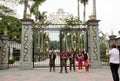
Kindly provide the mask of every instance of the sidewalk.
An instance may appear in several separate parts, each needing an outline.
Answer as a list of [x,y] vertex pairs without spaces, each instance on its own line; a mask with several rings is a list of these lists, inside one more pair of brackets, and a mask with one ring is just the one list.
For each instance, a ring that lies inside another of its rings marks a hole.
[[[56,68],[56,72],[49,72],[49,68],[35,68],[32,70],[24,70],[14,69],[4,70],[0,70],[0,81],[113,81],[112,78],[112,76],[110,70],[108,66],[105,66],[101,68],[94,68],[90,69],[90,71],[89,72],[85,72],[85,70],[83,67],[83,72],[81,73],[78,72],[76,67],[76,72],[72,71],[70,72],[69,70],[67,74],[64,72],[64,68],[63,70],[63,73],[59,73],[60,69],[59,67]],[[119,71],[120,73],[120,70]]]

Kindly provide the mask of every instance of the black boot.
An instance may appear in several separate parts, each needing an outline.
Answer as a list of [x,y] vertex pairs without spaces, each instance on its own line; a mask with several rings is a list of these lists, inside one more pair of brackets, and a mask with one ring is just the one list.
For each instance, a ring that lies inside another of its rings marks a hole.
[[60,73],[62,73],[63,67],[61,67]]
[[65,67],[65,72],[68,73],[67,71],[67,67]]

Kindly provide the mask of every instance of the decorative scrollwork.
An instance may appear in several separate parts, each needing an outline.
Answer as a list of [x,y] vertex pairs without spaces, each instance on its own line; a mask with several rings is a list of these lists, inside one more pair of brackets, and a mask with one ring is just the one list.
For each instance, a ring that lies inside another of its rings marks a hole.
[[98,53],[97,50],[97,35],[96,30],[96,26],[93,26],[92,31],[93,29],[93,46],[94,50],[93,48],[94,55],[94,59],[98,59],[97,54]]
[[26,25],[24,28],[24,61],[27,61],[28,59],[28,27]]
[[2,56],[1,60],[2,58],[1,63],[4,64],[6,63],[6,41],[4,40],[2,40],[2,51],[1,58]]

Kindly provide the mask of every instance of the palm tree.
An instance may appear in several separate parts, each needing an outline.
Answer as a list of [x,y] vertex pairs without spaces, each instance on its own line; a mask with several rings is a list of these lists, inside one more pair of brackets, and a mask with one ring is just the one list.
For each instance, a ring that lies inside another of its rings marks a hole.
[[28,4],[28,0],[20,0],[20,4],[24,4],[24,10],[23,15],[23,19],[26,19],[27,10]]
[[95,17],[96,19],[96,0],[93,0],[93,14]]
[[[84,5],[83,18],[83,24],[85,24],[86,20],[86,5],[88,2],[88,0],[80,0],[80,2]],[[86,45],[86,32],[84,30],[84,48],[87,48],[85,47]],[[84,26],[85,28],[85,25]]]
[[38,19],[40,24],[49,24],[45,22],[47,22],[47,19],[46,21],[47,17],[46,12],[41,12],[43,13],[39,12],[37,18]]
[[[29,5],[29,3],[28,5],[29,0],[20,0],[21,5],[23,2],[24,4],[24,8],[23,19],[26,19],[27,10]],[[34,2],[34,4],[33,4],[35,8],[38,7],[39,7],[40,4],[46,0],[30,0]],[[34,9],[34,8],[33,7],[33,9]],[[39,8],[37,8],[37,9],[38,9]]]
[[14,10],[10,8],[3,5],[0,5],[0,18],[2,18],[9,15],[14,15],[15,14]]
[[86,5],[88,2],[88,0],[80,0],[80,1],[84,6],[83,19],[83,23],[85,23],[86,19]]
[[78,3],[77,8],[78,6],[78,22],[80,19],[80,12],[79,8],[80,10],[80,5],[79,0],[76,2]]
[[[39,5],[43,4],[42,3],[46,1],[47,0],[34,0],[34,2],[30,8],[29,6],[30,10],[30,14],[36,15],[35,16],[35,21],[39,20],[39,18],[41,15],[41,13],[39,11]],[[42,13],[45,14],[47,12]]]

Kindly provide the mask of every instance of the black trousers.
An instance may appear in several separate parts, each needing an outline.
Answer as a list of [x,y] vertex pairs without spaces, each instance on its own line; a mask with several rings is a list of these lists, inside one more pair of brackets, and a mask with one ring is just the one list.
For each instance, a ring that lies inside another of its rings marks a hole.
[[67,59],[66,62],[65,60],[66,64],[64,67],[62,64],[62,59],[60,59],[60,65],[61,69],[60,67],[60,72],[61,74],[63,70],[63,66],[65,69],[66,74],[67,72]]
[[119,73],[118,72],[119,64],[116,64],[110,63],[110,67],[112,74],[112,76],[114,81],[119,81]]
[[71,64],[70,62],[70,71],[72,71],[72,66],[75,72],[75,62],[73,63]]
[[52,71],[52,67],[54,72],[55,72],[55,62],[50,61],[49,64],[50,68],[50,72]]
[[52,67],[54,72],[55,72],[55,66],[50,66],[50,73],[52,71]]
[[[61,72],[62,74],[63,68],[63,66],[61,66],[60,74]],[[65,70],[66,74],[67,72],[67,66],[64,66]]]

